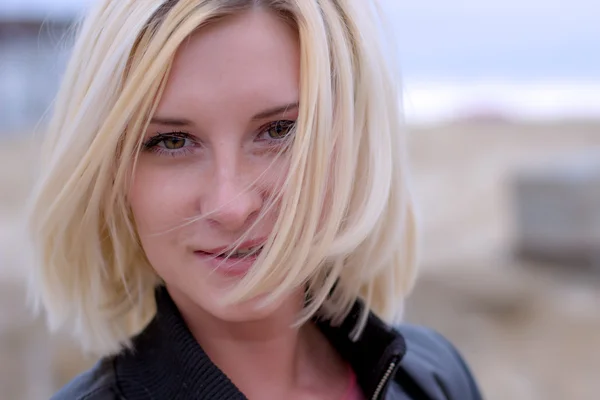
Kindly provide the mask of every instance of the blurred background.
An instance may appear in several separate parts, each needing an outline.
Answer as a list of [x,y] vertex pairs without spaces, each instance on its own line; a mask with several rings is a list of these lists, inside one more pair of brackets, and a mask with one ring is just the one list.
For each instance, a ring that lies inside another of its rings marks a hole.
[[[600,398],[600,194],[600,28],[598,0],[386,0],[397,38],[405,84],[404,100],[410,131],[410,150],[422,231],[421,276],[407,304],[406,320],[431,326],[448,336],[468,359],[487,399],[594,400]],[[24,276],[32,261],[24,235],[23,210],[36,170],[36,155],[45,122],[69,53],[71,26],[92,0],[1,0],[0,11],[0,398],[8,400],[44,399],[94,361],[81,355],[67,335],[48,335],[42,321],[32,317],[25,305]]]

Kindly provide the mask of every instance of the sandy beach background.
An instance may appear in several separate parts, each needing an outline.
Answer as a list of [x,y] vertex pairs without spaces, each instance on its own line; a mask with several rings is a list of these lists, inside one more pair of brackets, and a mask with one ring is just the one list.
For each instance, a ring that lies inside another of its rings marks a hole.
[[[417,285],[407,304],[407,321],[424,324],[440,331],[454,342],[469,362],[488,400],[596,400],[600,391],[598,376],[600,365],[600,274],[574,265],[553,265],[521,260],[514,256],[515,230],[515,213],[511,190],[514,176],[525,169],[546,167],[600,149],[600,123],[577,121],[547,124],[535,124],[482,120],[411,129],[410,140],[415,195],[418,201],[422,231],[421,274]],[[10,135],[0,141],[0,306],[0,398],[7,400],[44,399],[95,360],[81,356],[66,334],[49,336],[40,318],[33,318],[26,308],[23,278],[32,261],[24,236],[23,209],[36,169],[37,140],[29,135]]]

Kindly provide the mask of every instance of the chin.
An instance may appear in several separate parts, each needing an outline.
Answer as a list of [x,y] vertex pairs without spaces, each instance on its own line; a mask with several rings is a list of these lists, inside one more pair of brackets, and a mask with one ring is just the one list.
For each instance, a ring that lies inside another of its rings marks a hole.
[[[260,306],[261,297],[241,303],[224,306],[202,307],[209,312],[215,317],[223,321],[239,323],[259,321],[267,319],[271,316],[274,315],[281,306],[281,303],[273,303],[266,306]],[[213,307],[213,311],[209,309]]]
[[234,304],[223,305],[218,299],[222,298],[225,294],[230,285],[207,285],[206,282],[194,285],[193,280],[180,284],[171,284],[167,283],[168,290],[181,312],[188,315],[195,315],[200,319],[206,318],[231,323],[238,323],[258,321],[267,319],[278,312],[286,302],[277,302],[264,306],[260,307],[260,303],[264,296],[260,296],[245,302]]

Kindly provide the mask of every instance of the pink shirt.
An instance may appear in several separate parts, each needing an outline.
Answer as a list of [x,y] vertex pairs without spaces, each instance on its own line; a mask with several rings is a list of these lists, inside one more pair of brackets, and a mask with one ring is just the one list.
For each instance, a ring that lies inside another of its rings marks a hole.
[[356,375],[350,366],[349,371],[349,379],[348,386],[344,394],[340,400],[365,400],[360,387],[357,382]]

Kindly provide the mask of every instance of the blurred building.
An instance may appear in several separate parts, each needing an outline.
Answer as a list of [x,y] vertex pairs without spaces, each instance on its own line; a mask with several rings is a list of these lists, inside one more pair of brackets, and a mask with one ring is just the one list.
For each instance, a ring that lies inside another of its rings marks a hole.
[[72,26],[85,1],[71,2],[40,0],[1,0],[0,5],[0,135],[28,133],[38,125],[47,113],[58,88],[61,76],[64,70],[72,40]]

